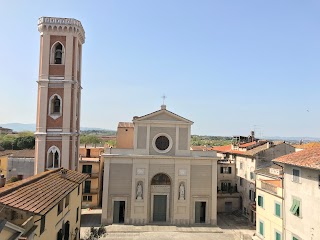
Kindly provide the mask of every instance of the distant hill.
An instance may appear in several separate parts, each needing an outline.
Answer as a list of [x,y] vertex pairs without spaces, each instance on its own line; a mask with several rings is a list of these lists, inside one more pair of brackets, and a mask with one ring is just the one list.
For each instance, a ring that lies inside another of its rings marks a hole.
[[[9,123],[1,124],[0,122],[0,126],[4,128],[14,129],[12,130],[16,132],[28,131],[35,132],[36,128],[36,124],[32,124],[16,123]],[[81,127],[81,131],[88,132],[100,132],[104,133],[106,132],[111,135],[116,133],[116,131],[112,130],[107,130],[102,128],[86,127]]]

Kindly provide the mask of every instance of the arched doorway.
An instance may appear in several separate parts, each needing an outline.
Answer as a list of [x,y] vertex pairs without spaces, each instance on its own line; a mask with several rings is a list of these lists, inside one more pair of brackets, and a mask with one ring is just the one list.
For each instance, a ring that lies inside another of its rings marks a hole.
[[169,221],[169,203],[171,187],[171,181],[168,175],[167,175],[163,173],[159,173],[154,176],[151,181],[151,216],[152,222],[165,222]]

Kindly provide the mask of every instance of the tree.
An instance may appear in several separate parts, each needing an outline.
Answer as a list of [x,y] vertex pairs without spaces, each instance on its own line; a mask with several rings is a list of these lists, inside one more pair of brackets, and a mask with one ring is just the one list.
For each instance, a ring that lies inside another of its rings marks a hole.
[[80,138],[80,143],[83,144],[98,144],[102,142],[102,139],[95,135],[94,135],[88,134],[90,135],[81,135]]
[[100,226],[99,228],[92,227],[91,226],[90,231],[84,239],[85,240],[95,240],[101,238],[99,237],[104,237],[106,234],[106,230],[104,226]]

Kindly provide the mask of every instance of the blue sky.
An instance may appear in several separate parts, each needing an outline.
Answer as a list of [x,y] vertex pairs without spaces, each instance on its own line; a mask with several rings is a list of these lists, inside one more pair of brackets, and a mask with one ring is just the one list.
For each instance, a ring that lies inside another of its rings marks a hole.
[[165,93],[167,109],[195,122],[191,133],[209,135],[248,135],[250,130],[256,128],[258,136],[307,136],[320,137],[320,2],[295,0],[279,1],[273,0],[263,1],[187,0],[131,1],[114,0],[102,1],[31,1],[8,1],[0,0],[0,22],[1,36],[0,81],[1,85],[0,104],[0,123],[16,122],[35,123],[39,56],[39,34],[37,30],[37,18],[43,16],[69,17],[81,20],[86,32],[86,42],[83,49],[83,82],[81,120],[81,126],[116,129],[118,121],[131,121],[133,116],[140,116],[159,109],[162,102],[161,96]]

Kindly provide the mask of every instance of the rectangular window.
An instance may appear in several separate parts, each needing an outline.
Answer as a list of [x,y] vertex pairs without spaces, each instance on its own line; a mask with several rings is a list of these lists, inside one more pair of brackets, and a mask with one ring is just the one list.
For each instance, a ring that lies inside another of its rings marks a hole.
[[79,206],[76,211],[76,224],[78,222],[79,218]]
[[250,179],[253,180],[254,180],[254,173],[252,172],[250,172]]
[[243,178],[240,177],[240,186],[243,186]]
[[92,196],[83,196],[83,201],[86,202],[92,202]]
[[249,190],[249,198],[251,201],[255,201],[255,192],[253,190]]
[[292,240],[300,240],[300,238],[294,236],[293,235]]
[[65,207],[68,207],[69,205],[70,198],[70,194],[68,194],[65,199]]
[[84,192],[85,193],[90,193],[91,187],[91,181],[89,180],[90,181],[85,181]]
[[259,232],[261,236],[264,236],[264,224],[261,220],[259,223]]
[[291,205],[290,212],[296,216],[299,216],[297,217],[301,216],[301,210],[300,201],[294,198],[293,197],[292,207]]
[[243,169],[243,163],[240,163],[240,169]]
[[80,193],[80,184],[78,187],[78,196]]
[[263,200],[263,196],[260,196],[259,194],[258,199],[258,206],[262,207],[263,209],[264,205]]
[[281,240],[281,234],[280,233],[276,231],[275,234],[275,240]]
[[92,172],[92,165],[83,165],[82,168],[82,173],[84,173],[91,174]]
[[44,232],[45,228],[45,215],[43,215],[42,217],[41,215],[40,229],[40,234],[42,234]]
[[58,215],[62,212],[63,208],[63,198],[58,204],[58,208],[57,215]]
[[279,203],[275,203],[275,214],[277,217],[281,217],[281,207]]
[[299,183],[300,181],[300,170],[296,169],[293,169],[292,174],[293,172],[292,176],[293,174],[293,182]]
[[220,173],[227,174],[231,174],[231,170],[232,172],[231,167],[221,167],[220,169]]

